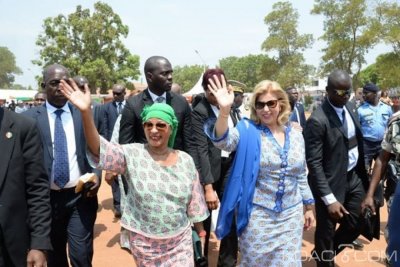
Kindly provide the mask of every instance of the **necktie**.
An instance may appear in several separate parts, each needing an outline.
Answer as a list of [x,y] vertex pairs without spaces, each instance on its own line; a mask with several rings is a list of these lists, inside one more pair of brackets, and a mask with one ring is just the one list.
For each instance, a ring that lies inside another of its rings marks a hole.
[[165,98],[162,96],[160,96],[156,98],[156,102],[159,103],[164,103]]
[[118,102],[118,111],[117,109],[119,115],[120,113],[121,115],[122,109],[122,102]]
[[63,188],[68,183],[69,179],[69,169],[68,150],[66,136],[65,132],[63,128],[61,117],[63,110],[59,109],[55,111],[56,117],[54,131],[54,164],[53,166],[54,182],[58,187]]

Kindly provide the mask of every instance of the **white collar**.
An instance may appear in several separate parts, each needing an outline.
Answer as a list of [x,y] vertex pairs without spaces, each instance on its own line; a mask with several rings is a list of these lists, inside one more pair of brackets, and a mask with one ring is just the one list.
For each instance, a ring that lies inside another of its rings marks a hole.
[[159,97],[164,97],[164,98],[166,102],[166,92],[165,92],[161,95],[159,96],[157,95],[150,91],[152,90],[148,89],[148,91],[154,103],[155,101],[156,103],[156,99]]
[[68,105],[68,102],[66,102],[66,103],[63,107],[59,108],[57,108],[52,105],[46,100],[46,108],[48,112],[49,113],[53,113],[57,110],[62,109],[64,112],[71,113],[70,109]]

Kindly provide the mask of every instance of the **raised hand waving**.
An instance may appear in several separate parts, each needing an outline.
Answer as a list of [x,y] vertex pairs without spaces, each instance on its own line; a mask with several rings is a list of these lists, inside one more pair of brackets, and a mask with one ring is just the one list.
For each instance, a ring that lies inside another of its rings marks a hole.
[[209,82],[208,87],[211,93],[215,96],[221,111],[222,111],[227,114],[228,113],[229,114],[232,105],[234,101],[234,97],[233,88],[229,85],[226,84],[226,82],[225,78],[222,74],[219,79],[217,75],[213,75],[213,79],[209,79],[208,82]]
[[90,91],[87,84],[84,85],[84,91],[81,91],[73,79],[69,79],[67,80],[61,80],[60,83],[60,90],[65,97],[77,108],[81,111],[83,111],[87,110],[91,108],[91,96]]

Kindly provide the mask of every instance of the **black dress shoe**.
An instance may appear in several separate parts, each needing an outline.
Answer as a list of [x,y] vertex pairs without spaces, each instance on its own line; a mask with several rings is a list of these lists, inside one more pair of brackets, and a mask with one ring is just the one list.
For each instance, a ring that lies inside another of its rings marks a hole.
[[117,218],[121,218],[122,215],[120,211],[116,210],[114,210],[114,217]]
[[363,250],[364,246],[364,244],[362,244],[360,240],[357,239],[353,241],[352,244],[353,248],[356,250]]

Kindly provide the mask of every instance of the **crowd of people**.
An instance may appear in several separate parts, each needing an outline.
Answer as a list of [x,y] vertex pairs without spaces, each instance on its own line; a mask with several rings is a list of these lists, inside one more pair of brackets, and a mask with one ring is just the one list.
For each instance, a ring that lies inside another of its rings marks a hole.
[[[81,76],[70,77],[69,69],[59,64],[48,65],[43,71],[42,90],[35,105],[19,114],[6,108],[0,108],[1,145],[4,150],[0,157],[0,266],[92,266],[93,252],[93,234],[98,208],[97,193],[103,176],[112,189],[114,216],[121,220],[120,246],[130,251],[137,266],[205,266],[195,259],[193,236],[199,237],[203,246],[203,254],[207,257],[212,222],[216,221],[215,234],[221,241],[217,266],[301,266],[302,231],[309,230],[316,223],[313,256],[318,266],[335,266],[335,256],[355,242],[360,234],[372,240],[365,227],[365,214],[369,209],[375,217],[383,203],[382,192],[379,188],[389,161],[399,156],[400,116],[393,115],[390,104],[379,99],[381,90],[373,83],[365,84],[362,93],[364,102],[357,107],[349,99],[352,87],[351,77],[344,70],[335,70],[328,76],[325,101],[306,119],[297,87],[282,88],[276,81],[264,80],[255,86],[250,102],[250,118],[240,112],[246,85],[238,81],[229,80],[222,69],[212,68],[205,71],[202,82],[204,93],[196,96],[190,104],[182,95],[180,86],[172,83],[173,67],[167,58],[153,55],[143,64],[148,88],[128,95],[124,84],[112,85],[112,101],[102,105],[92,103],[88,79]],[[399,216],[392,208],[388,228],[388,255],[398,249],[398,226],[394,222]],[[77,187],[85,173],[93,177],[78,193]],[[400,188],[389,198],[392,205],[399,202]],[[397,259],[388,256],[388,263],[397,266]]]

